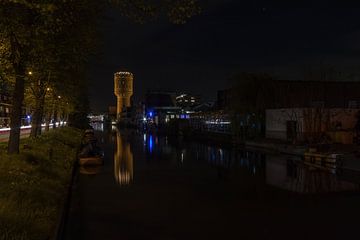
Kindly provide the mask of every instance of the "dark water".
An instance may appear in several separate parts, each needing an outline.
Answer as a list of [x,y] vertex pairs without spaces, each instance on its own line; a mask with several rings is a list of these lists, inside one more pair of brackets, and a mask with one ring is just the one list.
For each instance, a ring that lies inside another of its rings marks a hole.
[[135,131],[114,131],[107,133],[99,133],[99,139],[105,150],[105,165],[98,169],[82,169],[74,189],[71,209],[66,231],[66,239],[351,239],[359,237],[360,215],[360,185],[356,180],[358,175],[343,173],[338,177],[334,174],[314,169],[293,157],[234,149],[187,141],[177,138],[162,137],[139,133]]

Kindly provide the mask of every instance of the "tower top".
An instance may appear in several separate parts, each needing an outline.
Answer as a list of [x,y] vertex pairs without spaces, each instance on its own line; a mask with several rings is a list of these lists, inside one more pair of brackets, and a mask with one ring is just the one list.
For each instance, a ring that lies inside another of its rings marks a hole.
[[126,71],[120,71],[118,72],[117,72],[113,75],[117,76],[115,75],[124,75],[122,76],[127,75],[132,76],[134,75],[130,72]]

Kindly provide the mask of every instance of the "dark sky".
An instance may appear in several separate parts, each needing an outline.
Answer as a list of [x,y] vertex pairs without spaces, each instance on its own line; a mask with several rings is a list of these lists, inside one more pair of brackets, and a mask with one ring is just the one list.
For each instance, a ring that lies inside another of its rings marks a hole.
[[186,25],[172,25],[165,21],[159,21],[142,25],[134,23],[123,17],[115,10],[108,10],[107,15],[101,22],[102,42],[99,50],[100,56],[91,61],[90,80],[89,88],[92,111],[105,111],[109,105],[115,105],[115,98],[113,92],[113,73],[124,68],[134,73],[135,77],[134,87],[135,93],[135,100],[139,100],[147,90],[165,90],[201,94],[205,100],[214,100],[218,89],[226,88],[229,84],[228,78],[233,74],[243,71],[258,71],[267,72],[283,79],[302,79],[306,67],[324,64],[335,66],[339,71],[356,72],[360,62],[360,6],[344,5],[343,1],[334,2],[328,1],[299,1],[299,5],[291,1],[268,1],[214,0],[204,8],[202,14],[191,19]]

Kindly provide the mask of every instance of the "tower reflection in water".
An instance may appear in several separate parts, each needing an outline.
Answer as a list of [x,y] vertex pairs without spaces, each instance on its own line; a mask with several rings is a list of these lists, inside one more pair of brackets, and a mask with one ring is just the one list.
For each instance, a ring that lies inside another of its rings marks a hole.
[[133,180],[133,155],[131,151],[130,145],[127,141],[123,141],[120,131],[116,129],[116,150],[114,156],[114,172],[115,178],[118,184],[122,185],[126,185],[130,184]]

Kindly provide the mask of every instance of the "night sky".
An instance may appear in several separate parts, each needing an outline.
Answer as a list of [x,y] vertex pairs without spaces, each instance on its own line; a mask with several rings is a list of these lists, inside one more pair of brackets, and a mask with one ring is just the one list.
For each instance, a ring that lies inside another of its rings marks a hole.
[[108,10],[100,25],[102,37],[98,56],[90,62],[89,72],[90,82],[89,88],[91,107],[94,112],[106,111],[108,106],[116,104],[113,92],[113,73],[121,69],[126,69],[134,73],[135,101],[139,101],[147,90],[163,90],[201,94],[205,100],[215,100],[217,90],[225,88],[230,85],[228,78],[232,75],[242,71],[267,72],[281,79],[303,79],[305,69],[310,66],[331,65],[342,71],[356,73],[360,62],[360,5],[345,5],[341,2],[319,1],[310,5],[307,1],[297,1],[301,4],[294,4],[294,1],[266,1],[214,0],[208,1],[201,14],[193,18],[186,25],[174,25],[162,20],[141,25],[134,23],[123,17],[115,10]]

